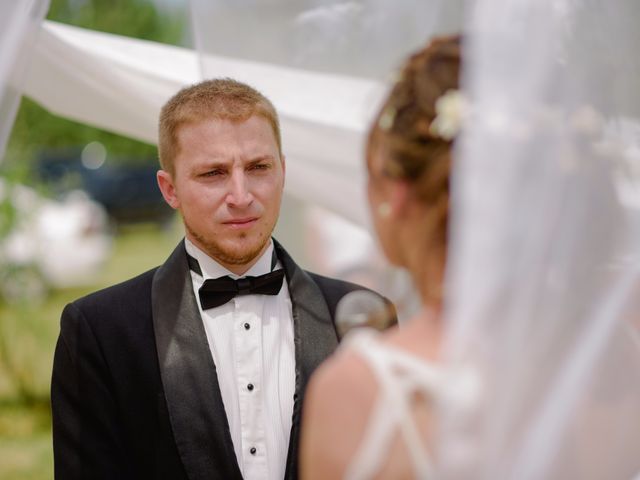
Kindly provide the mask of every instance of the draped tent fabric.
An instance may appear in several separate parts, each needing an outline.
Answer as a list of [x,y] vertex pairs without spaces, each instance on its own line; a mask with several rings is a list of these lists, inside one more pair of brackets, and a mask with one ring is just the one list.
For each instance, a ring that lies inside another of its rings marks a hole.
[[156,143],[157,118],[162,104],[182,86],[199,80],[197,62],[193,53],[177,47],[84,29],[45,20],[35,49],[31,68],[28,76],[25,80],[24,93],[54,114],[121,134],[150,143]]
[[7,142],[19,103],[22,91],[22,82],[28,68],[32,49],[40,29],[40,25],[48,9],[49,0],[25,0],[21,1],[3,0],[0,4],[0,55],[0,159],[3,157]]
[[[364,136],[370,120],[386,91],[388,80],[406,52],[422,44],[433,33],[458,29],[461,0],[436,0],[424,3],[418,0],[402,0],[390,11],[386,2],[379,0],[341,4],[329,1],[288,2],[283,0],[273,0],[263,5],[258,2],[207,2],[193,1],[191,5],[197,51],[83,29],[48,21],[43,22],[29,73],[24,80],[24,93],[55,114],[150,143],[157,141],[157,117],[162,104],[180,88],[205,78],[232,77],[256,87],[272,100],[281,116],[283,147],[287,160],[286,192],[309,205],[319,206],[365,228],[369,225],[364,192]],[[251,29],[252,35],[232,36],[233,41],[219,42],[212,32],[226,32],[231,23],[238,31]],[[374,53],[351,48],[356,40],[360,46],[377,46]],[[262,7],[270,22],[263,21],[254,11]],[[331,36],[341,37],[341,42],[325,42]],[[289,25],[283,33],[273,26]],[[297,35],[304,35],[304,42],[296,41]]]
[[[29,74],[25,80],[24,92],[53,113],[151,143],[156,143],[158,114],[163,103],[180,88],[200,80],[198,54],[186,49],[82,29],[47,21],[43,24]],[[351,221],[362,225],[366,218],[363,193],[362,150],[364,133],[369,119],[385,91],[385,84],[373,80],[304,70],[207,54],[208,77],[232,77],[249,83],[265,93],[274,103],[281,116],[284,151],[288,158],[286,191],[295,196],[337,212]],[[322,185],[333,185],[330,192]]]
[[640,60],[638,56],[640,5],[636,0],[478,0],[470,14],[465,47],[464,90],[471,104],[466,127],[457,149],[453,183],[452,244],[449,250],[446,347],[444,357],[451,374],[450,389],[440,403],[437,445],[442,478],[514,479],[629,479],[640,473],[640,267],[640,217],[632,195],[622,195],[615,185],[634,184],[637,199],[640,137],[638,131]]

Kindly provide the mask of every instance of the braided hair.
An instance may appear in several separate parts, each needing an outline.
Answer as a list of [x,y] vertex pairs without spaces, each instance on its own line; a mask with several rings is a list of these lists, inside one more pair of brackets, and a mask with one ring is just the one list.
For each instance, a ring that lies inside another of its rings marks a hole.
[[449,204],[449,190],[453,139],[438,134],[432,127],[437,115],[436,102],[449,92],[458,90],[461,58],[461,36],[448,36],[434,38],[428,45],[411,56],[406,62],[396,82],[370,130],[367,154],[369,158],[374,148],[384,147],[382,174],[395,179],[406,181],[411,187],[416,199],[428,207],[426,217],[421,224],[414,227],[422,230],[424,242],[414,247],[423,250],[427,256],[441,263],[443,269],[446,252]]

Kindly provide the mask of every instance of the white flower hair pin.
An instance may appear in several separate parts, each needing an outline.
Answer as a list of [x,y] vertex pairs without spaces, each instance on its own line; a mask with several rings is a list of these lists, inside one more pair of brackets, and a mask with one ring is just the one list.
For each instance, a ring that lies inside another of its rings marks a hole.
[[432,135],[436,136],[448,141],[453,140],[460,131],[464,120],[468,112],[468,103],[461,90],[449,90],[435,101],[436,116],[429,126],[429,130]]

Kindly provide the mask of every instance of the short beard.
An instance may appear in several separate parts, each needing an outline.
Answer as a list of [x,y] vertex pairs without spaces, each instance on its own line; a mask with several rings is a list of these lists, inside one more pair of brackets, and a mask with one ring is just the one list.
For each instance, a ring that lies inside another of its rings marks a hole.
[[249,263],[262,253],[265,247],[271,238],[271,234],[265,236],[265,237],[258,247],[247,252],[242,255],[235,255],[227,250],[226,250],[217,242],[206,239],[190,228],[190,227],[185,221],[185,228],[189,233],[197,242],[200,247],[213,259],[224,265],[245,265]]

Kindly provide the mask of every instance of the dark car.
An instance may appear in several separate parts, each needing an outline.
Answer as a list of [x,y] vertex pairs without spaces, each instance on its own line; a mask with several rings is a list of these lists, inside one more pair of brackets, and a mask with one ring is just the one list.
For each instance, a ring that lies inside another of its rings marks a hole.
[[96,161],[94,157],[88,156],[87,151],[92,144],[82,149],[53,152],[49,151],[40,155],[37,164],[37,172],[42,181],[56,194],[62,194],[74,189],[81,189],[87,192],[91,198],[104,206],[110,218],[116,223],[145,222],[149,221],[165,224],[173,220],[174,212],[164,201],[156,182],[157,162],[155,158],[146,159],[106,158]]

